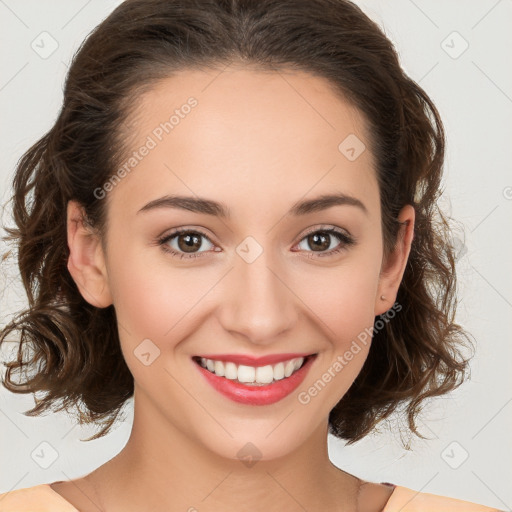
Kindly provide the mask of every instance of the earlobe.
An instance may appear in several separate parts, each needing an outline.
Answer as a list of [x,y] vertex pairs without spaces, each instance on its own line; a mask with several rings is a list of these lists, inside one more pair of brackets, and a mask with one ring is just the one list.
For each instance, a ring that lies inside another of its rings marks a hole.
[[105,308],[112,304],[112,299],[109,287],[104,255],[100,238],[84,220],[84,209],[77,201],[69,201],[67,207],[67,239],[70,252],[67,267],[81,294],[88,303],[99,308]]
[[415,215],[415,211],[413,205],[405,205],[400,212],[398,219],[402,224],[398,234],[395,247],[383,264],[379,280],[375,303],[375,316],[382,314],[391,308],[395,301],[405,270],[409,256],[414,235]]

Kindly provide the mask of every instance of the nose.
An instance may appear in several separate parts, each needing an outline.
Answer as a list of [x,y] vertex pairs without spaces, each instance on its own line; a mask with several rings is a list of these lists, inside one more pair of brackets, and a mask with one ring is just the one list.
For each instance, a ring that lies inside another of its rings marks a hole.
[[234,267],[229,273],[223,284],[222,299],[220,310],[220,321],[224,329],[234,336],[238,335],[244,337],[252,343],[264,345],[274,343],[276,338],[292,328],[298,317],[296,304],[300,302],[287,283],[286,277],[280,267],[271,261],[265,250],[255,261],[249,263],[240,258],[235,259]]

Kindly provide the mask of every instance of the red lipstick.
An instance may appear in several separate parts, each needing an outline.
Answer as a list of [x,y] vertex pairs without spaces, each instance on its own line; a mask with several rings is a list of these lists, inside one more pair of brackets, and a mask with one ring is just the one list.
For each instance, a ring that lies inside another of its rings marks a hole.
[[249,361],[249,366],[263,366],[267,364],[272,360],[274,364],[292,359],[296,357],[304,357],[305,359],[302,366],[288,377],[273,382],[265,385],[250,385],[241,383],[237,380],[233,380],[222,377],[201,366],[199,362],[195,361],[197,369],[204,377],[207,382],[217,391],[226,397],[236,402],[248,405],[269,405],[277,402],[289,395],[302,383],[315,359],[316,355],[306,355],[286,354],[282,354],[275,356],[269,356],[255,359],[250,357],[240,356],[233,356],[235,360],[224,355],[211,357],[209,356],[201,356],[208,359],[221,360],[227,362],[231,361],[236,364],[245,364]]

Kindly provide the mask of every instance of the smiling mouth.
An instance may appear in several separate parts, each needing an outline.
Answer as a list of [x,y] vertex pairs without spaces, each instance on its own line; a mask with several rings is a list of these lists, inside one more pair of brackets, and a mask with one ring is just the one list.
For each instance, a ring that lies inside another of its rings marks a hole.
[[193,357],[194,362],[217,376],[248,386],[267,386],[291,376],[301,369],[309,359],[316,357],[317,354],[312,354],[307,356],[294,358],[271,365],[257,366],[252,366],[239,364],[229,361],[214,360],[198,356]]

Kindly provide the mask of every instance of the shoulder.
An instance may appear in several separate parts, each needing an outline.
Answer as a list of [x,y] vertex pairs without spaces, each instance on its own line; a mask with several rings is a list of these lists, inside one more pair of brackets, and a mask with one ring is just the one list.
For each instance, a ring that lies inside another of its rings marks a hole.
[[79,512],[73,506],[51,488],[49,484],[41,484],[29,487],[17,489],[0,494],[0,512]]
[[387,503],[382,512],[481,512],[504,512],[497,509],[479,504],[450,497],[447,497],[428,493],[424,493],[400,486],[396,486]]

